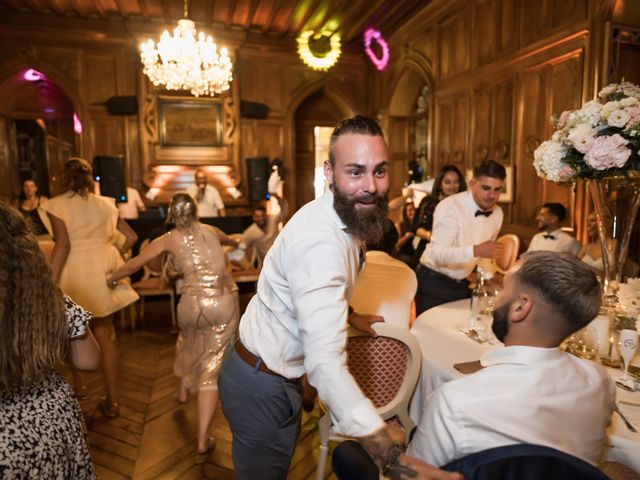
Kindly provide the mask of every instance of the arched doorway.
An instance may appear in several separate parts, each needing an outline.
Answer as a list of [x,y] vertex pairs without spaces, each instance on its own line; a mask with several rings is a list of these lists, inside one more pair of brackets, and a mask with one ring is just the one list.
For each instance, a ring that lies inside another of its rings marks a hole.
[[316,170],[326,158],[326,131],[322,132],[322,128],[333,128],[342,119],[353,113],[345,110],[327,94],[324,87],[311,94],[303,100],[295,111],[294,118],[295,142],[295,199],[296,209],[302,206],[315,198],[314,180],[316,176]]
[[70,98],[60,86],[41,72],[25,66],[0,82],[0,98],[4,99],[0,107],[0,195],[11,198],[18,195],[22,181],[28,178],[36,179],[42,194],[49,195],[57,194],[56,183],[65,160],[76,153],[76,137],[80,127],[74,123],[74,105]]

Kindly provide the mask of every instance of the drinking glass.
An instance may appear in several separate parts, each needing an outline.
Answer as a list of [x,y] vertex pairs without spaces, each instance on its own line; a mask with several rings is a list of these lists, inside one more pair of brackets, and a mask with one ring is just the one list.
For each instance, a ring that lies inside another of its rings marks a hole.
[[598,332],[593,326],[589,326],[577,332],[573,345],[573,353],[578,356],[589,359],[595,359],[598,351]]
[[633,381],[628,373],[629,365],[635,354],[638,347],[638,331],[627,329],[620,330],[619,350],[624,363],[624,374],[621,380],[626,381]]

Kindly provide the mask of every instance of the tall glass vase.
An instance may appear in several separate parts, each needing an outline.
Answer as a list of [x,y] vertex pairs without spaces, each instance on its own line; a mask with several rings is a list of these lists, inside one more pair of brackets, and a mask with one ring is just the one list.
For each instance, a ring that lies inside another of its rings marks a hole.
[[623,279],[628,268],[627,258],[632,231],[635,225],[640,204],[640,171],[628,171],[626,175],[619,175],[587,180],[588,189],[594,204],[599,239],[602,249],[603,271],[602,277],[603,287],[603,313],[608,314],[611,318],[616,310],[618,286]]

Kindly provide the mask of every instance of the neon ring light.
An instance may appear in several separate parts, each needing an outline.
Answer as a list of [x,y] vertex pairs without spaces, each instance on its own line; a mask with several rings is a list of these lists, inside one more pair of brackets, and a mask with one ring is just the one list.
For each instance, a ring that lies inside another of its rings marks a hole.
[[[305,64],[315,70],[327,70],[336,63],[341,53],[341,49],[340,34],[324,31],[319,34],[316,34],[310,30],[301,33],[297,39],[298,47],[298,53]],[[309,45],[310,39],[317,39],[323,36],[329,38],[330,51],[324,56],[316,56],[311,50]]]
[[[364,39],[365,51],[368,56],[377,69],[380,71],[384,70],[388,64],[389,60],[389,50],[387,42],[383,38],[380,32],[369,27],[364,34]],[[382,57],[378,58],[371,48],[372,41],[375,41],[380,47],[382,51]]]

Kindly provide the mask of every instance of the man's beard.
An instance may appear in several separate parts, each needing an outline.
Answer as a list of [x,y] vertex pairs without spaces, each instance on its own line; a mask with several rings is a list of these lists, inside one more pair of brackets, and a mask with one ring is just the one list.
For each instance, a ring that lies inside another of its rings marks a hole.
[[493,317],[492,330],[495,336],[499,341],[503,343],[508,333],[509,329],[509,313],[510,307],[512,302],[508,302],[500,307],[494,308],[492,315]]
[[[349,233],[369,244],[378,243],[382,240],[385,232],[385,222],[388,212],[388,203],[385,196],[370,194],[366,194],[356,197],[350,197],[340,191],[334,182],[332,190],[334,197],[334,208],[341,220],[346,226]],[[360,209],[356,208],[356,203],[364,201],[366,203],[374,203],[374,207]]]

